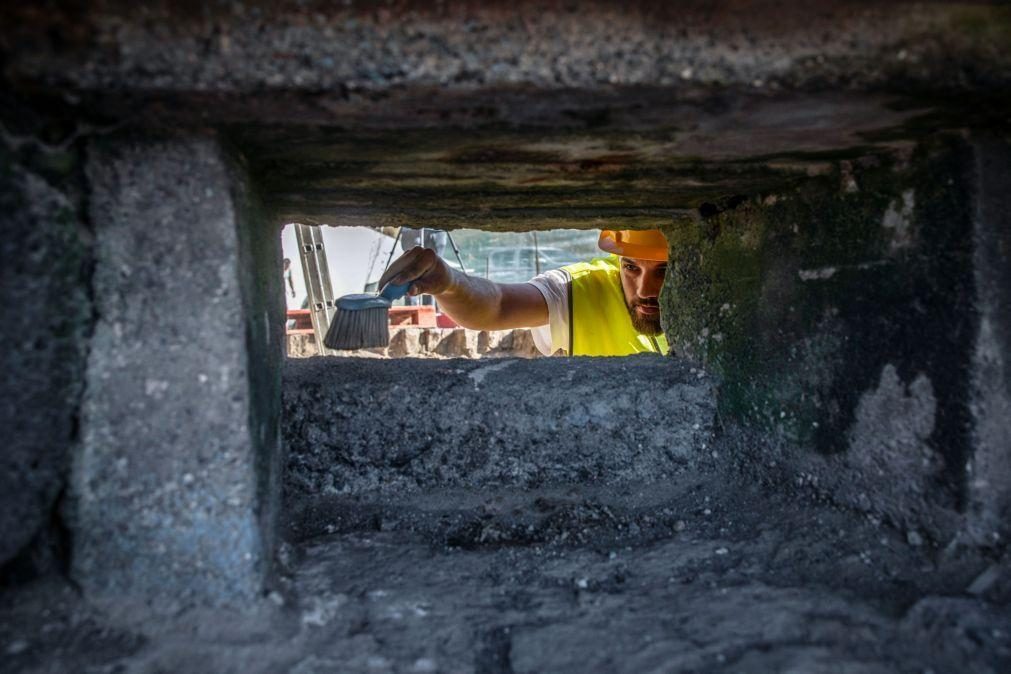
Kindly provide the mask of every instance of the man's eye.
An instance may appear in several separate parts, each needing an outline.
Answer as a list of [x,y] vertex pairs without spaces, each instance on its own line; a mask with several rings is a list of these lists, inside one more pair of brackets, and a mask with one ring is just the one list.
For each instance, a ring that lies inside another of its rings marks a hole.
[[630,264],[626,264],[625,263],[624,268],[629,271],[636,271],[638,268],[634,265]]

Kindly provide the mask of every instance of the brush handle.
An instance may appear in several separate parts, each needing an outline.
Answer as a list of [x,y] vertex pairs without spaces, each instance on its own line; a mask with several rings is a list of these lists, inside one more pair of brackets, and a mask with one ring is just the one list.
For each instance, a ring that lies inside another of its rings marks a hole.
[[410,283],[401,285],[387,284],[380,293],[380,296],[391,302],[401,298],[407,294],[412,284]]

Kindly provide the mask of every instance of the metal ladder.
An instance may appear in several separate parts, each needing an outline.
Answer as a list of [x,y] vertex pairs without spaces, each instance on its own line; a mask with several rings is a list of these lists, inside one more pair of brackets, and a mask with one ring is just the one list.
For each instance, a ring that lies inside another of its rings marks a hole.
[[334,351],[326,347],[323,341],[336,310],[324,244],[320,227],[296,224],[296,238],[300,253],[302,268],[305,279],[310,313],[315,339],[320,355],[332,355]]

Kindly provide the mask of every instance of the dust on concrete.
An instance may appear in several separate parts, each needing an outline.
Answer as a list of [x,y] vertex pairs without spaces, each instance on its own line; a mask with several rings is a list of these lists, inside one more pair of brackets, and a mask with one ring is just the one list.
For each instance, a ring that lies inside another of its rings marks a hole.
[[535,672],[844,671],[849,672],[1006,671],[1011,662],[1011,577],[1006,558],[987,559],[977,548],[956,546],[942,552],[909,544],[902,532],[802,495],[772,490],[714,460],[660,481],[619,486],[576,485],[558,488],[433,490],[424,494],[321,496],[314,512],[292,514],[277,587],[255,607],[242,613],[190,609],[163,623],[128,624],[96,612],[65,586],[38,584],[0,595],[0,646],[12,671],[55,672],[76,666],[106,672]]
[[[138,612],[90,607],[71,587],[53,579],[0,592],[0,648],[10,671],[153,673],[166,671],[311,674],[315,672],[635,672],[844,671],[849,672],[1006,671],[1011,664],[1011,565],[1002,552],[953,541],[944,546],[916,539],[885,521],[837,506],[804,485],[783,480],[761,456],[768,443],[717,427],[691,428],[664,441],[683,450],[675,463],[650,451],[637,456],[601,423],[559,413],[566,394],[600,400],[619,412],[629,388],[646,387],[656,404],[642,421],[712,415],[708,376],[672,359],[555,359],[538,362],[400,361],[324,358],[288,362],[285,432],[290,460],[284,542],[278,556],[279,573],[266,595],[242,612],[182,606],[168,619],[137,621]],[[501,414],[516,409],[520,425],[486,423],[481,433],[456,435],[426,409],[448,409],[469,418],[468,397]],[[445,463],[423,458],[436,448],[392,464],[410,437],[425,429],[443,434]],[[535,414],[560,425],[553,436],[570,454],[556,464],[543,444]],[[587,425],[617,463],[601,463],[594,441],[581,445],[569,434]],[[311,480],[340,475],[345,489],[319,489]],[[509,452],[481,454],[496,436]],[[341,466],[297,464],[314,454]],[[366,424],[387,430],[373,436],[356,435]],[[528,461],[539,470],[501,471]],[[536,410],[522,410],[522,397],[537,402]],[[331,428],[319,424],[330,416],[341,421]],[[458,464],[470,452],[481,460]]]

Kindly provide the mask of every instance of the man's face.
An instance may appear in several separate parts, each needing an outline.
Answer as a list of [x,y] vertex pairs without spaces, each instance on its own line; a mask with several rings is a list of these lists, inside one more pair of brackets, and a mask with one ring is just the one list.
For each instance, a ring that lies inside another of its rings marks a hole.
[[633,325],[640,333],[654,336],[662,333],[658,297],[666,274],[667,262],[635,259],[622,257],[620,274],[626,303]]

